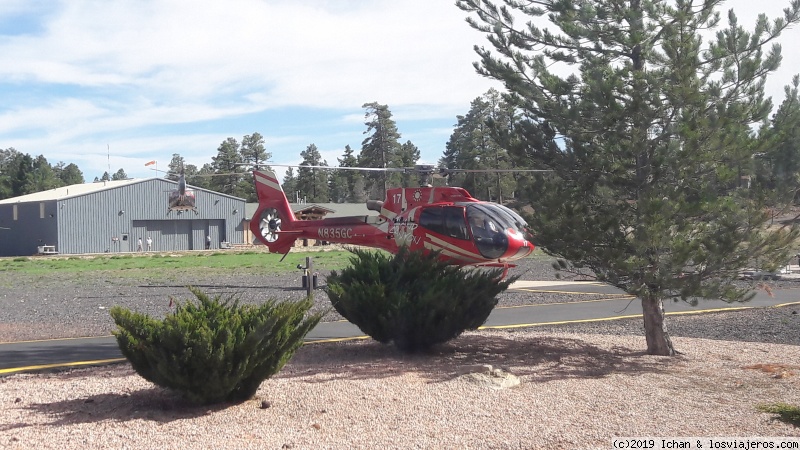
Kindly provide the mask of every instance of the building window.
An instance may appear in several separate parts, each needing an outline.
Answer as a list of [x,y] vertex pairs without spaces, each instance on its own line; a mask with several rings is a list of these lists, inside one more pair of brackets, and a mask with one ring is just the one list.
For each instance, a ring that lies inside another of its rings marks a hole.
[[13,220],[16,221],[18,220],[18,205],[13,205]]
[[39,209],[40,214],[40,218],[43,219],[45,218],[45,204],[44,202],[40,202]]

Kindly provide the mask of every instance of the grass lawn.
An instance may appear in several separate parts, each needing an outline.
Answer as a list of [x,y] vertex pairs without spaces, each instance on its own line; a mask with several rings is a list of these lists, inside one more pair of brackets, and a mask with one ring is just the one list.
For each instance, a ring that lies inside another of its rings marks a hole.
[[159,278],[167,273],[201,271],[208,274],[223,273],[285,273],[297,271],[297,264],[305,265],[307,255],[313,258],[314,270],[334,270],[346,267],[349,262],[350,253],[345,250],[292,252],[281,262],[283,255],[256,251],[181,252],[177,253],[137,253],[104,255],[43,257],[39,256],[25,257],[0,258],[0,273],[20,275],[42,275],[53,273],[81,275],[89,273],[113,272],[118,277]]
[[[254,274],[285,274],[298,271],[297,266],[306,264],[306,257],[312,257],[314,271],[340,270],[350,265],[350,252],[338,248],[321,251],[315,247],[308,251],[292,251],[281,261],[284,255],[257,250],[194,251],[155,253],[156,252],[93,255],[10,257],[0,258],[0,273],[11,279],[32,279],[51,278],[79,280],[88,277],[149,280],[154,282],[179,279],[188,274],[219,275]],[[538,249],[529,258],[540,259],[549,257]]]

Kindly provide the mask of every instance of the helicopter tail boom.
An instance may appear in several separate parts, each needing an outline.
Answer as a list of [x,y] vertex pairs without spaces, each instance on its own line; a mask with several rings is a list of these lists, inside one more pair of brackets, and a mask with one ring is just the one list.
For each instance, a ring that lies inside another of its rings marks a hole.
[[259,206],[250,223],[250,228],[256,238],[267,246],[272,253],[287,253],[292,246],[297,236],[291,230],[295,218],[287,199],[274,172],[268,171],[254,171],[254,179]]

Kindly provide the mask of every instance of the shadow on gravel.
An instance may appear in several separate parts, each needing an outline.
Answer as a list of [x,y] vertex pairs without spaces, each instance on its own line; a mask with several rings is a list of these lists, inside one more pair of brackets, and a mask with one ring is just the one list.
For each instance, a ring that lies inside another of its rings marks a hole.
[[[177,420],[195,418],[228,408],[233,404],[226,403],[215,405],[199,406],[192,404],[168,390],[156,387],[143,389],[128,393],[114,394],[99,394],[86,397],[48,403],[33,403],[22,407],[31,411],[39,417],[48,417],[52,419],[46,426],[56,426],[100,422],[110,420],[121,422],[140,419],[164,423],[168,423]],[[32,425],[26,423],[0,424],[0,432],[24,428]]]
[[[644,352],[616,346],[610,350],[601,348],[581,340],[551,337],[531,337],[519,339],[509,339],[499,335],[466,335],[438,347],[428,354],[404,354],[391,345],[385,345],[371,340],[333,344],[322,343],[303,346],[283,371],[276,376],[284,378],[300,377],[310,374],[318,376],[313,382],[323,382],[328,379],[377,379],[409,373],[415,373],[432,382],[444,382],[460,376],[465,366],[488,365],[506,370],[531,382],[539,383],[565,379],[601,378],[613,374],[626,374],[637,375],[648,372],[661,372],[671,364],[680,361],[681,357],[665,358],[649,357]],[[319,361],[335,361],[335,364],[320,365]]]

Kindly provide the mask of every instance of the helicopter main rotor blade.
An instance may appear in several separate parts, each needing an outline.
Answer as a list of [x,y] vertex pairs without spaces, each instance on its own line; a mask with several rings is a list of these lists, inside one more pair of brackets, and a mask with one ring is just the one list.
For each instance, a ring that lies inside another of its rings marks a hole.
[[498,172],[502,173],[523,172],[529,172],[533,173],[544,172],[550,172],[553,170],[545,169],[460,169],[440,168],[432,166],[410,167],[388,167],[384,168],[364,167],[321,166],[315,165],[264,164],[254,165],[252,164],[240,164],[257,168],[261,166],[268,167],[312,168],[310,169],[338,170],[368,171],[379,172],[419,173],[443,174],[454,173],[493,173]]

